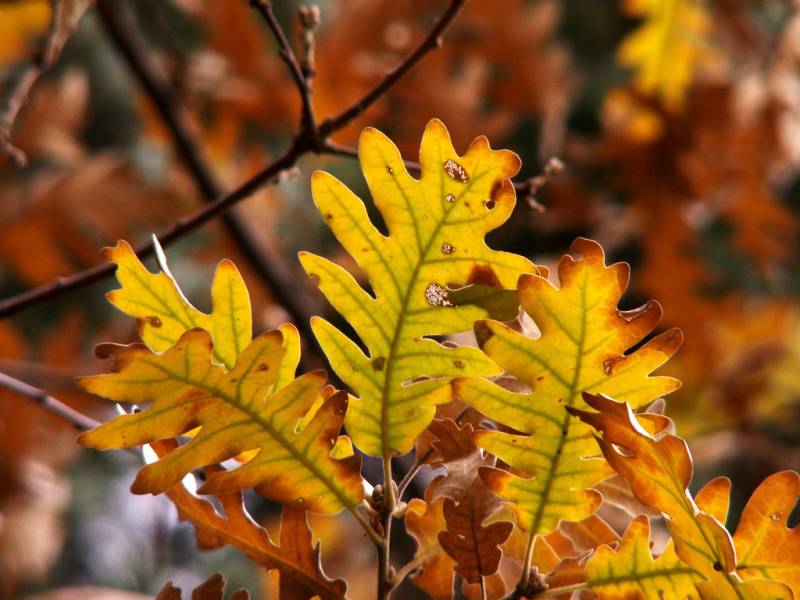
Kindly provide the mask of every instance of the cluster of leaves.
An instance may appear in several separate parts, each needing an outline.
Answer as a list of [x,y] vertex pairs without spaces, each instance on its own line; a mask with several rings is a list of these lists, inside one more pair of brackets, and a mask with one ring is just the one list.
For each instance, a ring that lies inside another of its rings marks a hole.
[[[670,413],[693,447],[700,482],[721,470],[734,477],[732,520],[765,473],[797,466],[800,331],[797,277],[797,216],[800,8],[782,0],[621,0],[614,2],[507,0],[500,11],[492,2],[466,2],[438,48],[336,138],[351,145],[367,122],[388,131],[407,159],[415,156],[418,132],[431,115],[444,115],[457,148],[469,141],[477,128],[526,157],[526,174],[535,173],[537,160],[558,153],[568,170],[541,192],[543,215],[517,210],[493,243],[547,264],[578,234],[601,240],[608,254],[633,259],[633,298],[657,297],[665,304],[664,324],[687,334],[682,351],[671,360],[670,372],[685,384],[670,397]],[[118,59],[96,11],[90,10],[49,75],[37,83],[18,118],[12,139],[30,158],[29,168],[16,170],[0,155],[0,294],[9,297],[97,264],[97,248],[116,239],[143,241],[151,231],[164,231],[198,208],[200,201],[174,144],[145,91]],[[151,5],[115,1],[162,72],[223,189],[237,185],[282,145],[298,112],[296,90],[248,3],[171,0]],[[0,595],[16,597],[27,582],[50,575],[52,585],[116,575],[115,585],[153,586],[173,576],[174,565],[153,549],[151,536],[127,536],[111,570],[97,564],[87,538],[75,553],[76,520],[102,521],[97,505],[82,501],[91,486],[76,486],[71,511],[65,465],[78,456],[69,424],[22,396],[0,388],[0,425],[4,425],[0,456]],[[334,113],[344,100],[362,97],[423,38],[446,2],[374,0],[368,3],[325,2],[318,31],[313,102],[318,114]],[[102,368],[86,349],[100,339],[133,340],[134,326],[100,303],[100,294],[82,293],[0,324],[0,370],[45,390],[87,415],[106,415],[107,403],[76,388],[72,377]],[[262,189],[239,207],[262,249],[290,256],[300,243],[346,267],[367,290],[393,285],[334,248],[308,198],[304,175]],[[215,223],[176,248],[171,258],[191,298],[202,292],[200,272],[219,255],[234,258],[253,299],[252,325],[258,331],[274,328],[287,317],[249,259]],[[91,5],[81,0],[13,0],[0,3],[0,73],[3,101],[27,63],[37,62],[54,6]],[[310,524],[325,541],[326,571],[347,577],[352,597],[373,593],[372,549],[353,558],[352,520],[311,517]],[[488,483],[523,499],[489,520],[548,518],[536,499],[543,494],[522,462],[509,458],[476,466],[524,476],[485,475],[462,484],[475,493]],[[367,370],[371,382],[353,380],[339,356],[335,369],[353,393],[345,427],[359,448],[375,452],[375,430],[352,428],[359,411],[369,420],[382,401],[401,406],[410,389],[381,394],[369,389],[400,374]],[[520,300],[472,284],[461,291],[447,288],[447,301],[460,306],[465,298],[485,298],[455,319],[419,329],[437,338],[486,317],[513,322]],[[556,425],[510,415],[480,421],[471,409],[458,419],[459,426],[527,436],[556,433]],[[500,553],[498,572],[484,579],[491,597],[516,582],[528,539],[514,531]],[[355,319],[354,366],[388,355],[388,346],[368,323]],[[445,385],[386,444],[389,450],[435,408],[438,419],[455,418],[465,407],[444,403]],[[306,287],[299,262],[286,261],[298,295],[343,332],[351,331]],[[507,369],[502,358],[462,361],[475,377]],[[430,448],[431,425],[414,445],[431,466],[450,463]],[[430,513],[415,499],[416,515],[442,515],[448,495],[433,493]],[[358,191],[354,164],[343,159],[331,168]],[[368,306],[387,331],[398,319],[378,301]],[[326,261],[307,256],[303,260],[330,290]],[[288,27],[297,1],[273,3],[279,21]],[[497,380],[503,389],[523,390],[510,368]],[[66,539],[69,568],[51,569]],[[395,528],[395,558],[412,550]],[[596,485],[607,501],[620,490],[607,481]],[[486,348],[504,338],[478,327]],[[536,336],[527,315],[511,328]],[[155,568],[123,557],[140,555],[145,546]],[[431,525],[427,543],[435,550],[442,525]],[[314,328],[348,342],[320,318]],[[625,524],[603,506],[601,512],[621,532]],[[366,461],[362,473],[374,483],[376,461]],[[404,492],[422,493],[425,471]],[[481,433],[483,447],[510,439]],[[551,474],[557,483],[566,471],[559,457]],[[583,485],[600,475],[588,469],[575,479]],[[130,507],[113,507],[120,529]],[[597,542],[576,544],[575,555],[597,548]],[[294,332],[281,327],[287,357]],[[95,462],[87,460],[72,474],[82,478]],[[409,376],[449,378],[443,369]],[[498,285],[480,268],[473,280]],[[467,395],[476,380],[451,385]],[[519,273],[545,271],[520,261]],[[319,364],[314,353],[304,352],[304,363]],[[348,455],[345,438],[331,447]],[[212,330],[213,364],[220,363]],[[545,456],[560,456],[550,441]],[[581,407],[579,389],[568,395]],[[515,275],[500,284],[514,289]],[[559,399],[558,385],[545,394]]]
[[[800,596],[800,530],[786,527],[800,492],[800,476],[788,470],[769,477],[753,495],[734,535],[725,530],[731,482],[717,478],[692,497],[687,490],[692,474],[691,456],[656,400],[680,386],[674,378],[653,375],[679,348],[683,335],[674,328],[647,339],[661,320],[661,306],[652,301],[630,312],[617,308],[630,278],[627,264],[607,264],[600,244],[580,237],[559,264],[557,287],[545,269],[518,255],[488,249],[483,237],[508,219],[516,200],[509,178],[521,167],[516,154],[492,149],[483,137],[458,156],[442,123],[430,121],[420,144],[420,178],[410,176],[394,143],[374,128],[363,131],[358,149],[361,167],[388,233],[373,226],[363,201],[329,173],[316,172],[311,192],[324,220],[367,278],[368,291],[345,268],[319,256],[301,252],[301,263],[362,343],[317,316],[311,325],[334,371],[350,391],[336,390],[319,370],[295,376],[300,357],[299,338],[290,324],[252,338],[251,301],[237,268],[229,261],[219,263],[212,286],[213,309],[207,315],[188,304],[160,254],[161,273],[150,274],[124,241],[107,251],[122,287],[108,295],[112,304],[138,320],[141,344],[98,346],[98,354],[112,359],[112,373],[82,378],[81,385],[90,392],[138,408],[79,436],[81,444],[102,449],[152,445],[157,457],[140,471],[131,489],[136,493],[165,493],[195,528],[201,548],[234,545],[263,567],[280,572],[281,598],[345,598],[347,583],[324,575],[305,514],[350,511],[389,566],[392,520],[402,519],[419,548],[409,564],[379,571],[378,595],[385,599],[405,575],[433,598],[452,598],[457,574],[464,595],[481,598],[569,597],[577,589],[598,598],[792,599]],[[392,459],[416,449],[417,463],[443,472],[427,485],[423,498],[401,501],[416,468],[397,485],[392,479]],[[651,522],[646,513],[631,518],[621,539],[597,511],[613,505],[664,517],[671,540],[654,555],[650,546]],[[279,543],[248,517],[241,492],[249,488],[284,505]],[[382,459],[386,479],[374,487],[362,479],[360,453]],[[204,468],[203,483],[196,493],[216,496],[223,512],[185,486],[185,477]],[[478,346],[454,343],[452,336],[473,330]]]

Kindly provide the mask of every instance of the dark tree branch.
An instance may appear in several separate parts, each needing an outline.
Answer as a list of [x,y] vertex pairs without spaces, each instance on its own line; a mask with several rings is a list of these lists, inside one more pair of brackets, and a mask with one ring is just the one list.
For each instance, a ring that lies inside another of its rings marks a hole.
[[[224,213],[232,206],[250,196],[262,186],[275,180],[279,174],[294,167],[300,157],[309,153],[329,153],[324,144],[320,144],[319,138],[308,131],[300,131],[286,150],[277,158],[265,166],[260,171],[233,190],[215,200],[195,213],[180,220],[168,230],[157,236],[162,245],[166,246]],[[102,279],[112,274],[116,268],[110,263],[103,263],[67,277],[61,277],[56,280],[0,302],[0,318],[7,317],[23,310],[53,299]],[[379,85],[382,94],[428,51],[420,51],[424,43],[403,62],[401,66]],[[437,34],[426,38],[435,40],[444,30],[466,0],[452,0],[451,4],[436,26]],[[348,120],[338,117],[326,120],[328,134],[334,133],[347,124]],[[153,254],[153,245],[148,242],[136,248],[137,257],[144,258]],[[369,106],[375,99],[373,90],[353,106]]]
[[320,126],[320,134],[322,138],[326,138],[346,126],[359,116],[382,96],[423,58],[427,54],[433,50],[439,48],[443,42],[443,35],[453,20],[465,4],[466,0],[451,0],[450,4],[425,38],[405,59],[371,90],[360,99],[337,115],[326,119]]
[[314,115],[311,97],[312,89],[297,60],[294,52],[282,28],[275,17],[270,0],[250,0],[250,5],[261,14],[275,38],[279,48],[278,52],[280,57],[287,66],[301,98],[302,104],[302,114],[301,129],[316,132],[317,125]]
[[[120,6],[113,0],[98,0],[97,9],[105,28],[153,103],[170,132],[179,155],[187,167],[204,199],[209,203],[222,195],[222,190],[195,139],[190,132],[192,128],[187,116],[173,92],[168,81],[149,56],[132,24],[119,12]],[[309,296],[296,293],[296,286],[290,268],[283,257],[268,247],[258,244],[249,233],[247,223],[236,213],[228,213],[223,216],[224,224],[242,252],[267,285],[278,304],[282,306],[299,329],[307,347],[313,349],[319,360],[325,362],[322,353],[310,328],[309,317],[319,310]]]
[[62,418],[72,424],[76,429],[81,431],[91,429],[100,425],[97,421],[75,410],[52,396],[42,389],[37,388],[4,373],[0,372],[0,387],[4,388],[10,391],[33,400],[44,408]]
[[[51,24],[42,46],[33,59],[17,78],[7,95],[5,106],[0,114],[0,153],[8,154],[18,166],[24,166],[27,162],[26,154],[11,142],[11,133],[20,112],[27,100],[33,87],[44,73],[50,68],[60,55],[63,48],[75,29],[81,17],[90,4],[90,0],[85,0],[67,8],[63,0],[51,0]],[[69,14],[64,14],[66,9]]]
[[[296,142],[280,156],[238,187],[195,213],[179,221],[168,230],[157,236],[163,246],[170,244],[220,215],[238,202],[250,196],[263,185],[274,180],[280,173],[293,167],[298,158],[309,150],[303,143]],[[0,317],[6,317],[22,310],[60,296],[100,280],[114,273],[115,267],[113,263],[102,263],[73,275],[59,278],[52,282],[0,302]],[[135,248],[138,258],[145,258],[153,254],[154,248],[149,241]]]

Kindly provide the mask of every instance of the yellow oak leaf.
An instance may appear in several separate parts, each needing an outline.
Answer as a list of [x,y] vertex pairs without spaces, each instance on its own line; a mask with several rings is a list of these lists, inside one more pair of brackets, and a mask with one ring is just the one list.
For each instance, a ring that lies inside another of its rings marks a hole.
[[140,345],[118,346],[109,350],[114,360],[113,373],[83,378],[79,382],[85,390],[117,402],[150,405],[139,413],[122,415],[78,437],[81,444],[100,449],[131,447],[157,440],[179,436],[199,426],[200,430],[188,443],[140,471],[131,489],[136,493],[160,493],[169,489],[195,468],[220,462],[245,451],[258,450],[254,457],[237,469],[213,475],[202,487],[201,492],[218,494],[255,486],[262,494],[282,503],[301,503],[311,510],[331,513],[360,503],[363,493],[357,456],[338,461],[331,454],[346,411],[347,398],[344,392],[330,395],[301,430],[298,426],[320,395],[327,375],[320,371],[308,373],[272,392],[285,351],[279,330],[262,334],[241,353],[231,371],[211,361],[212,341],[208,332],[195,328],[183,334],[175,346],[159,355]]
[[652,331],[661,318],[661,307],[653,301],[634,311],[620,311],[617,306],[630,278],[628,264],[605,265],[603,249],[595,242],[580,238],[571,247],[581,258],[563,257],[559,266],[560,289],[539,275],[523,275],[519,282],[520,300],[525,311],[533,318],[542,335],[534,340],[497,321],[478,322],[475,329],[482,349],[507,371],[532,388],[530,393],[514,393],[483,379],[457,380],[454,385],[458,398],[494,420],[518,430],[523,436],[490,430],[476,433],[477,444],[521,473],[522,477],[501,469],[481,468],[481,475],[489,487],[512,505],[519,526],[530,533],[530,549],[535,535],[552,532],[560,521],[578,521],[592,514],[600,503],[600,494],[589,488],[613,474],[604,460],[594,458],[598,452],[589,427],[566,412],[566,407],[585,407],[580,394],[585,391],[612,393],[639,408],[680,386],[674,378],[649,375],[669,359],[682,342],[680,330],[666,331],[632,352],[627,352]]
[[[600,412],[569,408],[570,412],[601,433],[596,438],[603,455],[616,472],[625,478],[638,501],[669,516],[666,523],[674,541],[675,552],[684,563],[702,575],[705,580],[696,584],[700,597],[706,600],[726,600],[732,598],[747,600],[788,600],[795,597],[786,582],[771,577],[792,572],[787,566],[800,560],[800,555],[786,555],[780,569],[759,571],[757,579],[744,579],[737,569],[737,554],[740,550],[717,517],[723,512],[718,501],[714,499],[718,491],[707,492],[704,499],[717,515],[702,511],[687,490],[692,474],[692,460],[686,443],[677,436],[667,433],[652,435],[639,423],[630,406],[599,395],[585,394],[586,404]],[[760,514],[763,507],[753,507],[754,516],[741,538],[752,548],[754,533],[765,534],[771,529],[764,529],[764,518],[773,520]],[[788,490],[778,483],[782,497],[776,504],[786,506],[786,492],[790,490],[792,506],[796,500],[796,484]],[[784,536],[783,540],[788,541],[791,536]],[[784,548],[788,551],[790,547],[788,542]]]
[[214,342],[213,356],[216,361],[232,369],[238,355],[252,340],[252,320],[249,294],[242,278],[234,264],[228,260],[221,261],[217,267],[212,286],[212,313],[208,314],[199,311],[189,303],[169,271],[164,260],[160,260],[163,271],[157,274],[150,273],[137,257],[128,243],[120,240],[116,247],[104,249],[104,257],[118,265],[116,275],[123,288],[108,293],[107,297],[111,303],[123,312],[138,319],[140,336],[149,349],[155,352],[162,352],[173,346],[186,331],[193,328],[200,328],[210,332]]
[[[778,580],[790,585],[796,598],[800,596],[800,527],[788,528],[786,523],[800,496],[800,476],[796,472],[787,470],[769,476],[754,491],[742,513],[733,540],[737,558],[736,571],[743,579],[762,578]],[[695,496],[697,506],[724,524],[729,510],[731,482],[725,477],[718,477],[704,486]]]
[[643,600],[697,600],[699,596],[694,583],[704,580],[702,576],[681,561],[670,544],[658,558],[654,559],[650,550],[650,525],[646,516],[640,515],[631,521],[616,551],[605,545],[600,547],[588,561],[585,568],[587,582],[586,587],[592,591],[599,600],[616,600],[622,598],[635,598]]
[[345,424],[356,445],[367,454],[384,457],[407,452],[434,417],[436,406],[451,400],[450,380],[460,376],[487,376],[499,373],[496,364],[476,348],[447,346],[426,336],[451,334],[470,330],[475,320],[487,317],[489,309],[476,304],[456,305],[448,297],[449,289],[477,283],[513,289],[520,274],[536,270],[534,264],[520,256],[488,249],[483,236],[507,220],[515,205],[515,193],[509,179],[520,169],[519,157],[507,150],[492,151],[485,137],[477,138],[462,157],[457,154],[441,121],[431,120],[425,130],[420,149],[421,178],[409,176],[397,147],[379,131],[367,127],[360,136],[359,151],[361,166],[376,205],[390,233],[386,237],[370,222],[365,204],[337,179],[325,172],[315,172],[312,179],[313,199],[334,235],[367,274],[373,294],[363,289],[344,268],[319,256],[302,252],[299,257],[307,273],[318,278],[321,291],[354,329],[368,350],[366,355],[357,344],[324,319],[314,317],[312,327],[335,372],[357,395],[350,402]]
[[643,18],[643,23],[620,44],[617,54],[620,63],[635,70],[634,85],[640,92],[660,98],[668,110],[678,110],[682,107],[687,89],[699,64],[710,59],[714,54],[708,38],[711,27],[711,18],[703,0],[627,0],[624,5],[628,15]]

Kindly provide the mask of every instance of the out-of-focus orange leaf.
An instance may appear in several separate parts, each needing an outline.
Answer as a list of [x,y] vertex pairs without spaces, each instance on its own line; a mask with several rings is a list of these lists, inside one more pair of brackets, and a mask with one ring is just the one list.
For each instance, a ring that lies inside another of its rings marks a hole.
[[20,0],[22,1],[0,3],[0,38],[3,42],[0,46],[0,65],[22,58],[27,49],[30,38],[43,34],[47,29],[51,19],[50,3],[45,0]]

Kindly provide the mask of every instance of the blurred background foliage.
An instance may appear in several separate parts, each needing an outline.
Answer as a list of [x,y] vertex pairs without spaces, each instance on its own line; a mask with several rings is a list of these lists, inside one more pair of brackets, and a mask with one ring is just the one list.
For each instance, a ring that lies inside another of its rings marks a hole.
[[[683,350],[664,371],[683,379],[684,387],[669,399],[669,413],[694,450],[698,486],[720,472],[733,477],[735,498],[745,499],[766,473],[800,465],[800,319],[797,234],[800,205],[800,4],[795,0],[472,0],[451,27],[441,48],[429,55],[363,116],[336,135],[336,142],[353,145],[364,125],[376,126],[396,140],[407,158],[415,160],[420,132],[431,117],[443,119],[461,150],[479,133],[522,156],[522,178],[535,176],[550,157],[561,157],[567,168],[531,201],[523,197],[512,220],[490,242],[552,266],[577,234],[600,240],[612,259],[631,262],[634,282],[625,307],[656,297],[665,307],[664,327],[679,326],[687,335]],[[13,141],[30,159],[24,169],[0,158],[0,296],[5,298],[100,262],[99,249],[122,238],[141,243],[203,204],[149,98],[119,54],[95,8],[89,8],[52,69],[37,83],[13,131]],[[199,554],[191,527],[179,524],[168,500],[128,494],[137,457],[77,450],[73,429],[29,400],[0,390],[0,597],[57,598],[49,590],[74,585],[106,586],[152,596],[169,579],[190,590],[215,569],[264,598],[275,598],[275,581],[230,550]],[[289,143],[300,114],[296,94],[267,29],[244,0],[120,0],[112,5],[129,20],[191,117],[192,132],[225,189],[232,189]],[[131,320],[111,310],[102,294],[114,285],[107,280],[0,321],[0,370],[42,388],[82,411],[100,418],[109,408],[76,390],[73,377],[102,370],[91,349],[99,341],[133,342],[137,335]],[[417,44],[447,3],[428,0],[329,0],[320,3],[313,102],[318,116],[336,113],[370,88]],[[355,160],[314,155],[234,208],[261,249],[284,261],[296,289],[319,314],[329,310],[294,258],[301,247],[347,262],[312,207],[308,177],[315,168],[326,168],[367,197]],[[289,319],[227,231],[216,221],[168,248],[172,269],[195,304],[206,309],[210,301],[203,292],[216,261],[227,256],[239,265],[252,292],[258,332]],[[51,20],[47,0],[0,1],[0,76],[5,94],[35,54]],[[330,575],[348,577],[354,598],[372,595],[373,556],[346,519],[313,519],[315,533],[328,532],[322,558]],[[274,11],[296,41],[299,2],[277,1]],[[270,507],[253,498],[255,514],[274,521]]]

